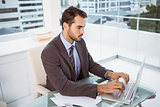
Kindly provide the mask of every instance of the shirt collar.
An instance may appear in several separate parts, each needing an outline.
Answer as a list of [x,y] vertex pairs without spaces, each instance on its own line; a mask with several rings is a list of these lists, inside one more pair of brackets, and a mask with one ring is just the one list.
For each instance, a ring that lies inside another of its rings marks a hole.
[[62,33],[60,35],[60,38],[66,49],[68,50],[72,45],[75,46],[75,40],[72,44],[65,40]]

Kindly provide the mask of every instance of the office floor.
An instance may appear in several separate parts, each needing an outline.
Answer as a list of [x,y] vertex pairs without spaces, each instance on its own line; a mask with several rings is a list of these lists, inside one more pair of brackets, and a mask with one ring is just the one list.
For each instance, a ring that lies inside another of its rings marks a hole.
[[[142,75],[141,82],[140,84],[148,88],[152,89],[156,91],[156,98],[147,100],[144,102],[142,104],[143,107],[160,107],[160,83],[159,85],[160,77],[160,72],[144,67]],[[124,72],[130,75],[130,78],[134,80],[136,77],[138,70],[140,66],[141,65],[132,64],[134,63],[127,62],[121,59],[115,59],[115,60],[101,64],[105,67],[109,69],[111,69],[115,71],[116,72]]]

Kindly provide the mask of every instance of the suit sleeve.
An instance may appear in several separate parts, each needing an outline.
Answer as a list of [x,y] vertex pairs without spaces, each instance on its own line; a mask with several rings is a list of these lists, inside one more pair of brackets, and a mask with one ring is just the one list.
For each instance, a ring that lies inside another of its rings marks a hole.
[[59,92],[63,95],[72,96],[86,96],[94,98],[96,98],[97,94],[97,85],[93,84],[87,84],[77,83],[68,79],[64,73],[64,72],[61,67],[61,64],[58,57],[59,57],[59,55],[55,53],[55,49],[50,50],[48,49],[43,51],[41,56],[44,67],[45,70],[47,75],[47,80],[48,78],[47,82],[51,82],[49,83]]
[[105,75],[108,71],[112,71],[108,69],[107,69],[99,64],[93,61],[92,56],[88,53],[89,67],[89,71],[94,74],[105,79],[109,79],[111,78],[106,78]]

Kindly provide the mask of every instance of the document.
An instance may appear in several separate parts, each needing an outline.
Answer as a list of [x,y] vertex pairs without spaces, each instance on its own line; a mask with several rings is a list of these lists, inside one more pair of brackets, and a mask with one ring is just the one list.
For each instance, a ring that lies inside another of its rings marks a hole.
[[96,104],[97,104],[101,101],[101,97],[99,96],[95,97],[97,98],[95,99],[89,97],[81,96],[66,96],[59,94],[61,93],[57,93],[53,95],[56,97],[52,97],[51,100],[58,106],[59,106],[74,105],[86,107],[97,107]]

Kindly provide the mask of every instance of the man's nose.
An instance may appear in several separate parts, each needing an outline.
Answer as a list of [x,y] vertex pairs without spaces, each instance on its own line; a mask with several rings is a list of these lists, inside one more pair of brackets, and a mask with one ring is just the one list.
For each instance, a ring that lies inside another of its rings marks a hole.
[[81,28],[80,30],[80,34],[83,34],[84,32],[84,28]]

